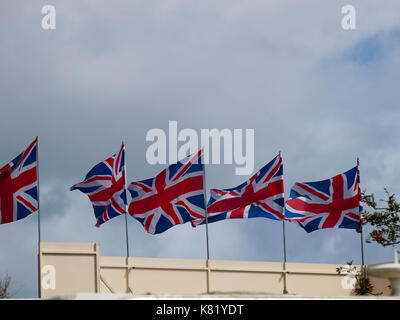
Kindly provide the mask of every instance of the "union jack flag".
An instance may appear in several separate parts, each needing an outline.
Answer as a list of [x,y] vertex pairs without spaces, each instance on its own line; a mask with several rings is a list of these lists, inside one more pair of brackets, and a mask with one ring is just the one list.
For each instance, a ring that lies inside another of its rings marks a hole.
[[85,177],[85,180],[72,186],[70,189],[71,191],[77,189],[86,194],[87,194],[93,206],[95,216],[97,220],[96,227],[98,227],[105,222],[115,217],[126,213],[126,209],[127,201],[125,185],[125,146],[122,144],[120,151],[102,162],[94,166]]
[[318,229],[333,228],[338,228],[359,229],[361,221],[360,216],[361,207],[360,206],[361,194],[359,186],[359,174],[358,165],[342,174],[337,175],[330,179],[314,182],[301,183],[297,182],[291,189],[290,197],[286,202],[286,208],[285,215],[287,220],[296,224],[303,228],[309,233]]
[[9,163],[0,169],[0,212],[1,224],[13,222],[24,218],[34,212],[38,210],[38,198],[37,165],[37,137],[28,148]]
[[[212,188],[210,200],[207,207],[207,219],[209,223],[227,219],[237,219],[263,217],[278,220],[284,219],[284,196],[283,169],[282,158],[279,154],[258,172],[252,176],[249,180],[234,188],[221,190]],[[195,226],[206,223],[205,218],[192,221],[192,226]]]
[[205,217],[204,178],[204,166],[201,161],[203,149],[196,154],[188,157],[168,167],[161,172],[154,178],[131,183],[128,188],[132,196],[132,200],[128,209],[129,214],[138,220],[150,234],[157,234],[163,232],[176,225],[185,223],[192,220]]

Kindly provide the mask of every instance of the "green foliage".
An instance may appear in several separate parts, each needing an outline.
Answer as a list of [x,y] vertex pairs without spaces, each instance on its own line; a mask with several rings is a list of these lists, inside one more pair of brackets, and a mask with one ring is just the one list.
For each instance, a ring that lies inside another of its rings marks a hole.
[[386,204],[380,208],[375,200],[374,194],[366,194],[365,189],[362,195],[362,201],[374,210],[372,212],[364,211],[362,213],[364,220],[363,224],[368,224],[373,227],[373,231],[369,234],[369,238],[365,241],[368,243],[374,241],[383,246],[400,244],[400,204],[396,201],[395,194],[391,194],[384,188],[387,199],[379,200]]
[[356,275],[356,285],[354,289],[354,293],[357,295],[366,295],[373,294],[373,289],[374,289],[369,278],[367,276],[365,272],[360,272],[360,273]]
[[339,274],[353,274],[355,278],[355,286],[352,293],[355,295],[379,295],[382,293],[374,294],[373,292],[374,288],[372,284],[365,271],[365,268],[362,268],[359,272],[356,267],[356,266],[353,265],[353,261],[349,261],[351,262],[347,262],[347,266],[343,266],[336,268],[336,272]]

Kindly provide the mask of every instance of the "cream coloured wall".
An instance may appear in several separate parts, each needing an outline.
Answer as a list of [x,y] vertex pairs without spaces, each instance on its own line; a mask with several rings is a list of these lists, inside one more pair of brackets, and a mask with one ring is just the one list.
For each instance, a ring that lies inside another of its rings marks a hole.
[[[339,265],[328,264],[286,263],[286,271],[283,267],[283,263],[251,261],[237,261],[149,258],[101,257],[98,244],[94,243],[66,243],[42,242],[39,258],[42,270],[47,271],[41,273],[41,297],[51,297],[79,293],[123,293],[132,292],[136,294],[160,294],[193,295],[221,292],[237,292],[267,294],[282,294],[286,276],[286,282],[289,293],[302,296],[317,297],[325,296],[330,297],[347,296],[351,295],[351,289],[345,289],[342,285],[343,275],[338,275],[336,269]],[[385,295],[390,295],[389,282],[381,279],[371,278],[373,284],[377,292],[381,292]],[[54,275],[47,270],[55,270]]]
[[72,294],[79,292],[100,292],[100,280],[99,245],[96,243],[68,243],[46,242],[40,242],[39,265],[42,271],[40,275],[40,297],[45,297]]

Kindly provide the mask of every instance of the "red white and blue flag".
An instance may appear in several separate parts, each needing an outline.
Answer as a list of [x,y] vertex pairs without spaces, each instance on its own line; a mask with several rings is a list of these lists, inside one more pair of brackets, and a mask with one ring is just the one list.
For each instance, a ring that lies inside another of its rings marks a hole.
[[131,183],[128,188],[131,194],[132,199],[128,209],[129,214],[138,220],[150,234],[157,234],[163,232],[176,225],[185,223],[192,220],[205,217],[204,178],[204,167],[202,160],[203,149],[196,154],[189,156],[165,169],[154,178]]
[[37,137],[28,148],[9,163],[0,169],[0,224],[10,223],[24,218],[34,212],[38,210],[38,190],[37,167]]
[[79,190],[87,195],[92,203],[95,215],[97,221],[96,226],[98,227],[105,222],[115,217],[126,213],[126,208],[127,202],[125,182],[125,146],[122,144],[120,151],[102,162],[94,166],[88,173],[83,181],[72,186],[69,190]]
[[330,179],[315,182],[297,183],[293,186],[290,193],[290,197],[286,202],[286,206],[285,215],[287,220],[296,224],[310,232],[320,229],[331,228],[337,228],[360,229],[360,212],[362,209],[360,206],[361,195],[359,185],[359,176],[358,165],[350,170],[342,174],[337,175]]
[[[284,194],[283,171],[282,157],[278,155],[247,181],[234,188],[228,189],[212,189],[210,199],[207,208],[207,219],[209,223],[227,219],[237,219],[262,217],[276,220],[280,220],[284,219]],[[198,219],[192,222],[192,226],[195,226],[206,223],[205,219]]]

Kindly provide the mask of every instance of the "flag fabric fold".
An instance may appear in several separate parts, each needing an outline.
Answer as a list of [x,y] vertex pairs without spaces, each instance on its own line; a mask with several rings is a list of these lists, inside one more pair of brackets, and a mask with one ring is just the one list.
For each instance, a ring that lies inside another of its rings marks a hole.
[[359,229],[361,220],[360,213],[362,209],[360,205],[361,197],[359,182],[359,171],[357,166],[341,174],[337,175],[332,178],[320,181],[300,183],[296,181],[290,192],[290,198],[286,201],[285,208],[285,216],[288,221],[294,223],[310,232],[320,229],[331,228],[338,228]]
[[[221,220],[230,219],[257,218],[257,217],[269,218],[275,220],[280,220],[284,219],[284,196],[283,169],[282,156],[279,154],[248,180],[235,188],[227,189],[212,189],[209,202],[207,206],[207,217],[208,223],[216,222]],[[192,221],[192,226],[197,226],[206,223],[205,218]]]
[[0,169],[0,224],[10,223],[24,218],[38,210],[38,188],[37,165],[37,137],[25,151],[20,154],[5,166]]
[[132,199],[128,209],[129,214],[140,222],[148,233],[155,234],[161,233],[174,226],[188,222],[196,219],[205,217],[204,180],[204,166],[202,162],[203,149],[196,154],[191,155],[161,171],[156,177],[140,181],[130,183],[128,189],[131,195]]
[[120,151],[112,156],[94,166],[88,173],[83,181],[72,186],[69,190],[79,190],[87,195],[92,204],[97,222],[96,225],[98,227],[105,222],[115,217],[126,213],[126,208],[127,202],[125,182],[125,146],[122,144]]

